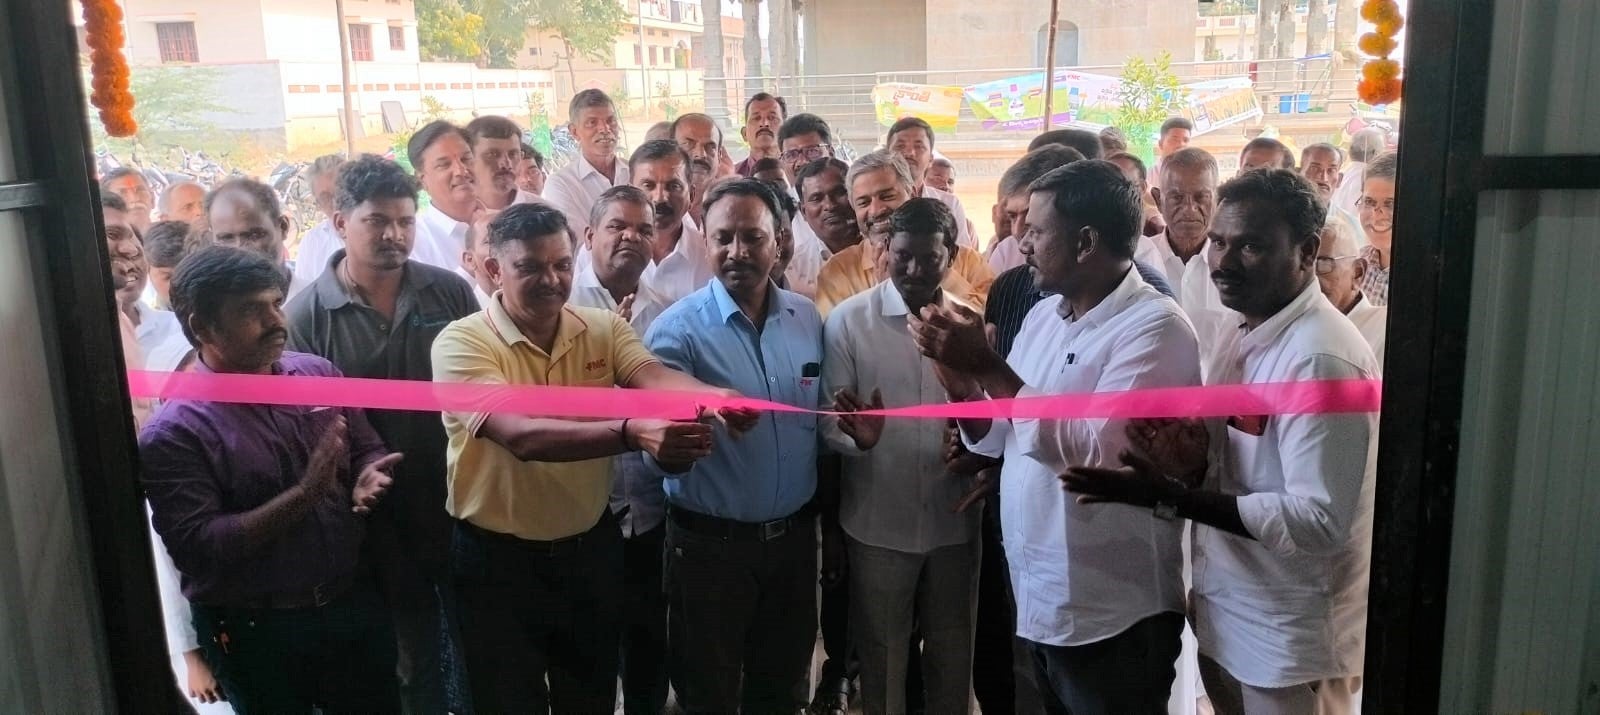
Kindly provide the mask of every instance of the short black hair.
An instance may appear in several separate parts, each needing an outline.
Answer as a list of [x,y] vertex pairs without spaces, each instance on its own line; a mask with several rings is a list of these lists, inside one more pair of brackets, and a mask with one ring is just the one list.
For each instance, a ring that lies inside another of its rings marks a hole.
[[103,189],[99,199],[102,210],[112,210],[126,213],[130,210],[125,200],[120,195]]
[[907,201],[893,212],[890,219],[890,236],[900,233],[923,235],[940,234],[952,261],[958,250],[958,231],[953,213],[941,200],[931,198],[917,197]]
[[1194,128],[1193,122],[1187,118],[1180,116],[1175,116],[1169,118],[1162,123],[1159,132],[1158,137],[1163,138],[1171,131],[1181,129],[1192,132]]
[[600,228],[601,220],[612,204],[629,203],[649,209],[653,208],[653,203],[643,190],[628,184],[620,184],[606,189],[596,200],[589,213],[588,221],[591,228]]
[[799,206],[795,199],[785,189],[781,181],[772,181],[756,179],[769,187],[777,200],[782,213],[779,217],[781,225],[793,222],[799,213]]
[[282,268],[255,251],[232,246],[211,244],[198,248],[178,263],[171,279],[169,298],[172,310],[178,319],[183,333],[192,346],[198,347],[200,343],[191,326],[196,321],[205,325],[213,325],[219,319],[223,303],[229,297],[249,295],[273,288],[285,291],[289,279]]
[[1094,228],[1100,233],[1101,241],[1115,257],[1129,259],[1133,257],[1144,220],[1142,197],[1138,187],[1124,175],[1119,167],[1108,161],[1095,159],[1076,162],[1050,171],[1030,185],[1030,192],[1044,192],[1052,195],[1052,204],[1060,219],[1069,219]]
[[1027,192],[1032,184],[1041,177],[1055,169],[1085,159],[1084,155],[1070,147],[1058,144],[1048,144],[1026,154],[1004,172],[999,183],[999,193],[1001,197],[1008,198],[1020,193]]
[[1147,167],[1143,160],[1133,154],[1125,152],[1118,152],[1106,157],[1108,161],[1122,160],[1130,162],[1133,165],[1141,183],[1148,183],[1148,172]]
[[602,90],[592,88],[580,91],[573,96],[569,103],[569,122],[576,123],[579,112],[585,108],[600,107],[608,107],[615,111],[615,102]]
[[789,138],[810,133],[817,133],[823,143],[831,146],[833,142],[831,129],[826,121],[817,115],[809,113],[801,113],[788,118],[781,126],[778,133],[779,146]]
[[525,142],[521,144],[521,150],[524,158],[532,161],[541,170],[545,168],[546,164],[546,160],[542,153],[529,144]]
[[189,240],[193,228],[188,222],[173,220],[155,222],[151,225],[143,239],[145,254],[152,268],[173,268],[185,257],[190,247]]
[[1295,165],[1293,153],[1286,145],[1275,139],[1268,137],[1258,137],[1248,142],[1243,148],[1240,153],[1241,160],[1248,153],[1254,150],[1265,150],[1278,152],[1280,157],[1278,168],[1293,169]]
[[635,149],[628,161],[630,177],[639,163],[646,162],[652,162],[673,157],[679,158],[685,168],[686,176],[690,162],[688,154],[673,140],[652,140],[645,142]]
[[780,109],[780,117],[787,118],[788,114],[788,107],[784,98],[764,91],[753,95],[745,102],[743,115],[747,123],[748,121],[750,107],[755,103],[759,101],[776,101]]
[[446,120],[435,120],[418,129],[411,137],[407,145],[407,156],[414,172],[422,173],[424,161],[423,156],[427,149],[443,137],[452,134],[462,139],[470,148],[473,144],[473,138],[466,130]]
[[849,171],[849,164],[835,157],[824,157],[809,162],[801,167],[796,173],[794,190],[803,196],[804,192],[805,181],[830,169],[838,171],[842,181]]
[[772,228],[775,238],[780,226],[784,212],[774,189],[767,184],[756,179],[736,178],[715,183],[707,192],[702,201],[703,216],[709,218],[715,204],[726,197],[752,197],[760,199],[765,205],[773,217],[774,224]]
[[398,164],[373,154],[362,154],[357,158],[344,164],[336,176],[334,205],[339,212],[347,212],[372,199],[396,199],[409,198],[415,204],[418,197],[418,187],[415,178],[405,172]]
[[933,129],[927,121],[915,116],[905,116],[894,122],[886,134],[885,145],[891,145],[895,135],[902,132],[917,129],[925,132],[931,150],[935,141]]
[[1327,151],[1333,153],[1336,158],[1336,163],[1342,166],[1345,160],[1344,151],[1336,145],[1325,142],[1310,144],[1301,150],[1301,168],[1308,162],[1307,158],[1312,151]]
[[275,191],[269,186],[259,181],[247,178],[234,178],[222,183],[207,194],[203,203],[204,212],[208,217],[217,198],[229,193],[242,194],[253,201],[257,208],[267,213],[270,221],[277,222],[283,219],[284,215],[282,207]]
[[718,147],[722,146],[724,142],[724,134],[721,125],[713,118],[709,115],[697,112],[691,112],[679,116],[673,120],[670,126],[672,140],[676,140],[676,134],[680,124],[685,121],[693,119],[706,121],[716,129],[717,135]]
[[1098,159],[1103,157],[1103,149],[1098,134],[1080,129],[1059,129],[1040,134],[1028,145],[1029,152],[1050,144],[1057,144],[1075,149],[1081,153],[1085,159]]
[[767,157],[756,161],[752,168],[752,173],[760,173],[766,171],[781,171],[783,167],[782,163],[776,158]]
[[100,179],[100,187],[103,192],[111,192],[110,185],[115,181],[122,178],[130,176],[135,177],[148,188],[149,184],[148,180],[143,173],[136,169],[128,167],[118,167],[108,172]]
[[505,117],[497,115],[484,115],[474,119],[466,125],[465,130],[469,136],[469,146],[475,146],[478,139],[486,138],[495,139],[516,139],[520,142],[522,138],[522,131],[516,123]]
[[498,250],[507,244],[552,236],[558,236],[570,242],[569,226],[566,217],[560,210],[546,204],[536,202],[513,205],[504,210],[489,224],[486,239],[492,250]]
[[1308,241],[1314,244],[1319,241],[1326,216],[1326,206],[1309,180],[1295,171],[1279,168],[1245,172],[1225,183],[1218,190],[1218,204],[1254,202],[1263,210],[1282,219],[1290,227],[1292,241],[1296,244]]

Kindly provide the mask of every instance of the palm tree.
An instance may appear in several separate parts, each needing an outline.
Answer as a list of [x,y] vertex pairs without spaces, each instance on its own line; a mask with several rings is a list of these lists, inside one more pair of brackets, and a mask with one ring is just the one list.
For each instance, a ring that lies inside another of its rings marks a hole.
[[760,79],[763,75],[762,68],[762,45],[760,31],[760,0],[741,0],[744,25],[744,38],[743,49],[745,60],[745,88],[744,95],[748,97],[763,90]]
[[1309,0],[1308,5],[1306,56],[1314,56],[1322,54],[1328,51],[1327,36],[1328,29],[1327,14],[1327,0]]
[[1256,54],[1255,59],[1259,61],[1271,59],[1276,45],[1276,17],[1275,6],[1272,2],[1263,1],[1258,4],[1256,22]]
[[703,0],[703,15],[702,13],[704,50],[703,65],[703,79],[706,113],[715,118],[724,120],[728,117],[727,92],[724,68],[724,42],[722,30],[722,0]]
[[1342,54],[1354,51],[1356,47],[1357,11],[1357,0],[1335,0],[1336,4],[1334,35],[1334,48],[1337,54]]

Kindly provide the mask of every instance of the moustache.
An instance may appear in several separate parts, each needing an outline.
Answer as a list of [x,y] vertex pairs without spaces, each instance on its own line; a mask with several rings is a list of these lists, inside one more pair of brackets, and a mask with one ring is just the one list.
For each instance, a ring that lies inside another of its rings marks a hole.
[[757,136],[766,136],[770,137],[775,136],[775,133],[769,129],[763,128],[758,130]]
[[280,341],[287,341],[288,335],[286,330],[280,329],[275,329],[262,336],[262,343],[272,343]]
[[697,168],[708,172],[713,169],[710,159],[697,157],[692,159],[690,163],[693,168]]
[[1210,275],[1213,282],[1222,281],[1226,282],[1241,283],[1245,281],[1244,276],[1236,272],[1228,270],[1215,270]]
[[657,218],[671,216],[675,214],[675,209],[670,203],[664,202],[659,202],[653,205],[653,213]]
[[758,272],[756,267],[746,262],[741,262],[729,261],[722,264],[721,269],[722,273],[728,273],[737,271]]

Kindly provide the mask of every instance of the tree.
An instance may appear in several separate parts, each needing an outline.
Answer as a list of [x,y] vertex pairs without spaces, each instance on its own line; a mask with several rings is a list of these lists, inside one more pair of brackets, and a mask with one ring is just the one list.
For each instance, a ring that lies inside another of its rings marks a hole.
[[484,32],[483,18],[477,14],[465,12],[458,0],[415,0],[419,51],[423,61],[477,62],[484,51],[478,43]]
[[1257,42],[1255,59],[1260,60],[1272,59],[1275,47],[1276,33],[1276,8],[1272,2],[1260,2],[1256,14],[1256,32]]
[[745,96],[748,97],[763,90],[760,79],[763,75],[762,68],[762,52],[760,12],[760,0],[741,0],[744,25],[743,49],[745,62]]
[[566,62],[569,74],[576,88],[574,61],[579,56],[607,66],[612,65],[616,38],[621,35],[629,17],[628,11],[617,0],[526,0],[531,7],[524,25],[530,25],[540,32],[558,36],[563,42],[565,51],[560,59]]
[[1327,11],[1327,0],[1310,0],[1308,5],[1307,26],[1307,40],[1305,52],[1305,56],[1315,56],[1328,52],[1327,37],[1328,28]]
[[1284,0],[1279,6],[1277,39],[1275,56],[1280,59],[1288,59],[1294,56],[1293,44],[1296,34],[1295,15],[1288,0]]
[[704,0],[702,17],[704,50],[703,57],[703,79],[706,109],[706,113],[715,118],[726,120],[728,116],[727,91],[724,68],[725,64],[724,42],[722,30],[722,0]]
[[1150,62],[1139,56],[1131,57],[1125,62],[1118,91],[1119,106],[1116,112],[1116,126],[1122,129],[1128,138],[1130,151],[1147,161],[1153,161],[1153,151],[1160,125],[1168,118],[1175,115],[1185,106],[1187,94],[1171,67],[1171,53],[1164,50]]
[[1334,30],[1336,54],[1353,56],[1355,52],[1357,39],[1356,31],[1357,27],[1357,0],[1335,0],[1336,4]]
[[[769,20],[769,30],[768,47],[771,58],[770,74],[780,78],[793,78],[799,74],[798,26],[799,22],[797,0],[774,0],[768,4]],[[782,92],[783,86],[780,80],[777,89]]]
[[135,66],[131,72],[129,89],[135,100],[133,115],[139,126],[138,135],[132,139],[115,139],[107,136],[99,120],[90,120],[95,145],[125,151],[136,143],[150,147],[181,144],[192,149],[210,149],[214,146],[225,147],[232,143],[219,135],[218,128],[212,117],[236,113],[234,109],[219,103],[215,88],[223,78],[220,68],[200,66],[157,66]]

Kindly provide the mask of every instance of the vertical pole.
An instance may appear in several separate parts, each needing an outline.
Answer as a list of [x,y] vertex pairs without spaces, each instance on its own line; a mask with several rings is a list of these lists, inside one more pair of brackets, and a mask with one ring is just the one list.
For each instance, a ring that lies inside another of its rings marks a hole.
[[351,70],[351,51],[348,26],[345,17],[344,0],[335,0],[337,25],[339,32],[341,55],[342,96],[344,111],[343,127],[346,146],[346,156],[353,159],[356,155],[355,144],[355,125],[356,119],[353,106]]
[[1059,0],[1051,0],[1049,20],[1047,32],[1046,64],[1044,86],[1044,130],[1049,131],[1053,125],[1053,109],[1054,73],[1056,62],[1056,39],[1059,14]]
[[636,34],[639,44],[639,56],[641,71],[641,95],[643,99],[644,120],[647,124],[651,117],[650,109],[651,101],[647,59],[647,51],[644,38],[643,1],[635,2],[636,14]]

